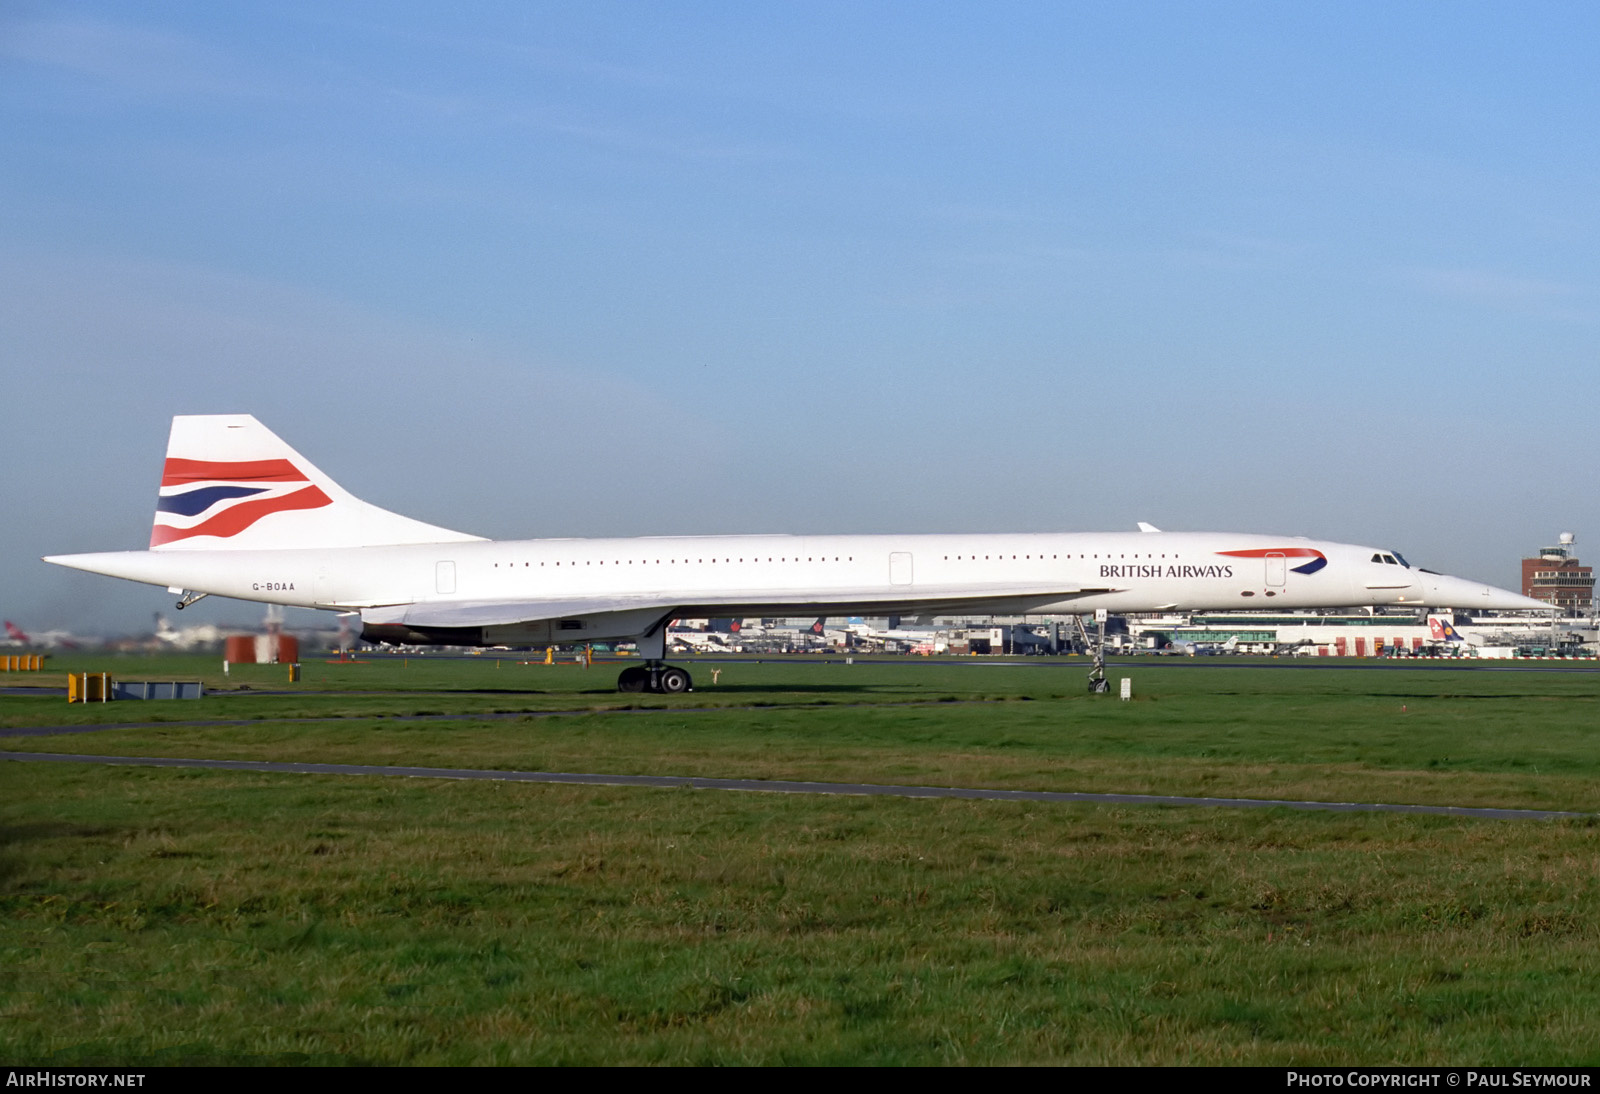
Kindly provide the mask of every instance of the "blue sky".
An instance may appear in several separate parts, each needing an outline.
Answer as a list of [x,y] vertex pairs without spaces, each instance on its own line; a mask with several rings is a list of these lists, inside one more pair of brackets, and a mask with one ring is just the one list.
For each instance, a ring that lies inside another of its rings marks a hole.
[[[1393,546],[1431,567],[1511,586],[1517,557],[1569,529],[1596,555],[1587,420],[1596,401],[1600,323],[1600,81],[1593,60],[1600,8],[1582,3],[1019,3],[127,4],[66,2],[0,8],[0,428],[10,444],[0,555],[0,614],[33,628],[140,629],[167,594],[43,566],[40,554],[143,547],[172,413],[252,412],[358,495],[422,519],[496,537],[762,531],[1062,531],[1160,527],[1278,532]],[[256,607],[208,605],[214,618],[255,619]]]

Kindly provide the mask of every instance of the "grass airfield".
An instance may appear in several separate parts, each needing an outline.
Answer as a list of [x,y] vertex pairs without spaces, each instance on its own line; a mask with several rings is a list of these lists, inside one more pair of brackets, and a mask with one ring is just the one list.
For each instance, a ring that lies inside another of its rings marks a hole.
[[[1504,821],[1388,814],[838,797],[0,762],[0,1059],[9,1063],[1322,1064],[1594,1064],[1600,1056],[1600,827],[1590,820]],[[857,658],[855,665],[690,659],[698,691],[682,697],[616,695],[615,668],[426,657],[343,665],[309,661],[297,686],[280,666],[238,666],[225,678],[216,659],[81,657],[0,683],[58,683],[69,669],[108,670],[125,679],[203,678],[219,692],[199,701],[68,706],[63,699],[0,695],[0,728],[118,724],[100,732],[0,738],[0,750],[858,782],[1600,811],[1600,675],[1552,662],[1544,672],[1257,666],[1232,658],[1113,666],[1133,681],[1134,701],[1085,694],[1083,659],[942,665]]]

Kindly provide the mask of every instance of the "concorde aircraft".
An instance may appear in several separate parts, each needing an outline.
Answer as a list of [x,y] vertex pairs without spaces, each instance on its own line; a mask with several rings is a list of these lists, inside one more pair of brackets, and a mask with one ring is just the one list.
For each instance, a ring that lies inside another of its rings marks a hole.
[[360,613],[364,640],[409,644],[531,646],[599,640],[636,642],[644,663],[622,670],[618,690],[682,692],[693,686],[687,671],[664,663],[667,625],[674,618],[822,615],[1056,614],[1403,605],[1478,610],[1548,610],[1548,605],[1501,589],[1412,567],[1393,551],[1284,536],[1162,532],[1148,525],[1129,533],[906,535],[772,535],[494,541],[416,521],[356,499],[250,415],[205,415],[173,419],[149,550],[50,556],[46,562],[169,588],[183,607],[207,595]]

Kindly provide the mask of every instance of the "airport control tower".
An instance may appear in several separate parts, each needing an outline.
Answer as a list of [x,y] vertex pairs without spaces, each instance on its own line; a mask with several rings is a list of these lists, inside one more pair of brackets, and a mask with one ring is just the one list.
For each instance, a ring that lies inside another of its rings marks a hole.
[[1558,608],[1566,615],[1587,615],[1591,610],[1594,593],[1595,579],[1592,567],[1582,565],[1572,552],[1575,538],[1571,532],[1560,533],[1558,546],[1542,547],[1538,557],[1522,559],[1522,592],[1526,596],[1544,601]]

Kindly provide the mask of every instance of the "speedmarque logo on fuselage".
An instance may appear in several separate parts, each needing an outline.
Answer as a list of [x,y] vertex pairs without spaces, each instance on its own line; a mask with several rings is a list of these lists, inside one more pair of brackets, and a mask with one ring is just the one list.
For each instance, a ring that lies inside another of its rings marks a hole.
[[1302,547],[1287,547],[1283,548],[1267,548],[1216,552],[1221,555],[1241,558],[1264,559],[1274,556],[1281,556],[1287,559],[1309,559],[1301,565],[1292,567],[1293,572],[1310,575],[1317,572],[1327,565],[1326,556],[1318,550]]

